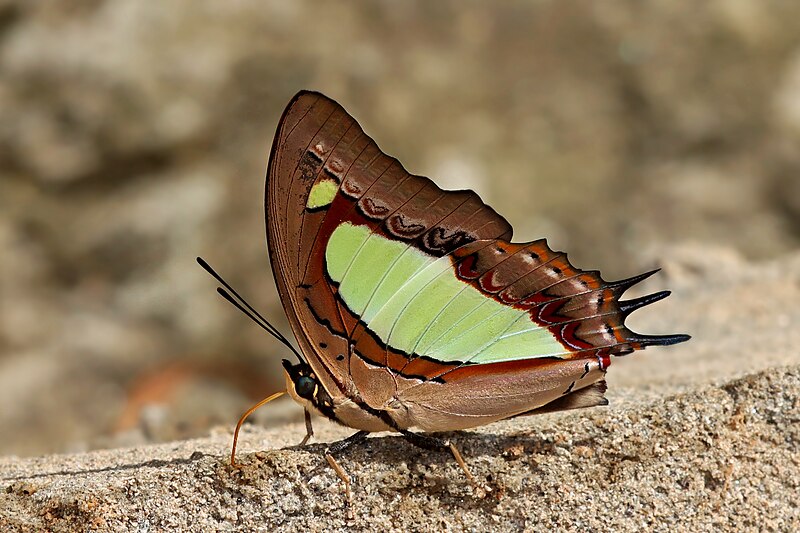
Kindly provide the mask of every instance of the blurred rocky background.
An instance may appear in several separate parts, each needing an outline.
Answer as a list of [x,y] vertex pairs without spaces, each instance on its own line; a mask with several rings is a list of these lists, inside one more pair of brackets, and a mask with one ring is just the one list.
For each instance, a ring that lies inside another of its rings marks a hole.
[[[776,0],[656,1],[353,2],[188,0],[165,2],[126,0],[0,1],[0,454],[29,455],[200,435],[217,423],[233,424],[241,409],[282,385],[279,359],[286,351],[214,294],[215,283],[194,263],[202,255],[284,332],[288,331],[266,256],[262,200],[264,171],[276,123],[286,103],[301,88],[320,90],[343,104],[387,152],[398,157],[410,171],[433,177],[446,188],[474,188],[515,226],[517,241],[546,236],[554,247],[567,250],[577,267],[601,269],[607,279],[628,276],[669,260],[677,242],[698,255],[718,253],[744,261],[764,261],[796,251],[800,242],[800,3]],[[287,405],[261,417],[300,417],[302,410]],[[665,326],[665,332],[676,332],[687,324]]]

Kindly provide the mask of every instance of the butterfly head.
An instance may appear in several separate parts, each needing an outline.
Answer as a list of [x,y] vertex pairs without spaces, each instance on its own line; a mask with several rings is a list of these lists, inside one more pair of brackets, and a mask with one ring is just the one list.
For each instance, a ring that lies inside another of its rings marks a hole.
[[304,406],[312,406],[319,410],[321,406],[326,404],[330,405],[330,397],[320,383],[312,368],[307,364],[303,362],[295,364],[285,359],[282,362],[285,373],[287,389],[290,395],[295,401]]

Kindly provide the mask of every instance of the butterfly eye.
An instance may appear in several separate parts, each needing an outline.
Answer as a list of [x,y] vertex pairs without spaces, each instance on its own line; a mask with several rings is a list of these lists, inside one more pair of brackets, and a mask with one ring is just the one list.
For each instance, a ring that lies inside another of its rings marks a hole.
[[305,376],[300,376],[295,383],[295,388],[297,395],[303,398],[307,399],[311,399],[315,390],[316,386],[314,380],[310,378]]

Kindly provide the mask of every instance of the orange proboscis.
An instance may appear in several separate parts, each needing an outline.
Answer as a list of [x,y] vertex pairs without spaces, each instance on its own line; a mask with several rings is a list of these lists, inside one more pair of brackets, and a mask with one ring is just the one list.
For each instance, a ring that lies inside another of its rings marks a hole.
[[240,418],[237,424],[234,434],[230,460],[231,466],[237,468],[240,466],[235,461],[235,456],[238,439],[238,435],[242,425],[247,418],[255,411],[262,406],[282,396],[288,392],[286,391],[280,391],[269,396],[263,399],[246,411]]

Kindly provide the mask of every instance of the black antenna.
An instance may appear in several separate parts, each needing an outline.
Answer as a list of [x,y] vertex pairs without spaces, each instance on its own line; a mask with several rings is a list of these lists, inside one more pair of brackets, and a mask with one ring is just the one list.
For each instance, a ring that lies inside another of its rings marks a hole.
[[259,313],[243,298],[204,260],[200,257],[197,257],[197,262],[214,278],[226,288],[218,287],[217,292],[225,299],[289,349],[297,356],[301,363],[307,362],[302,356],[284,336],[268,321]]

